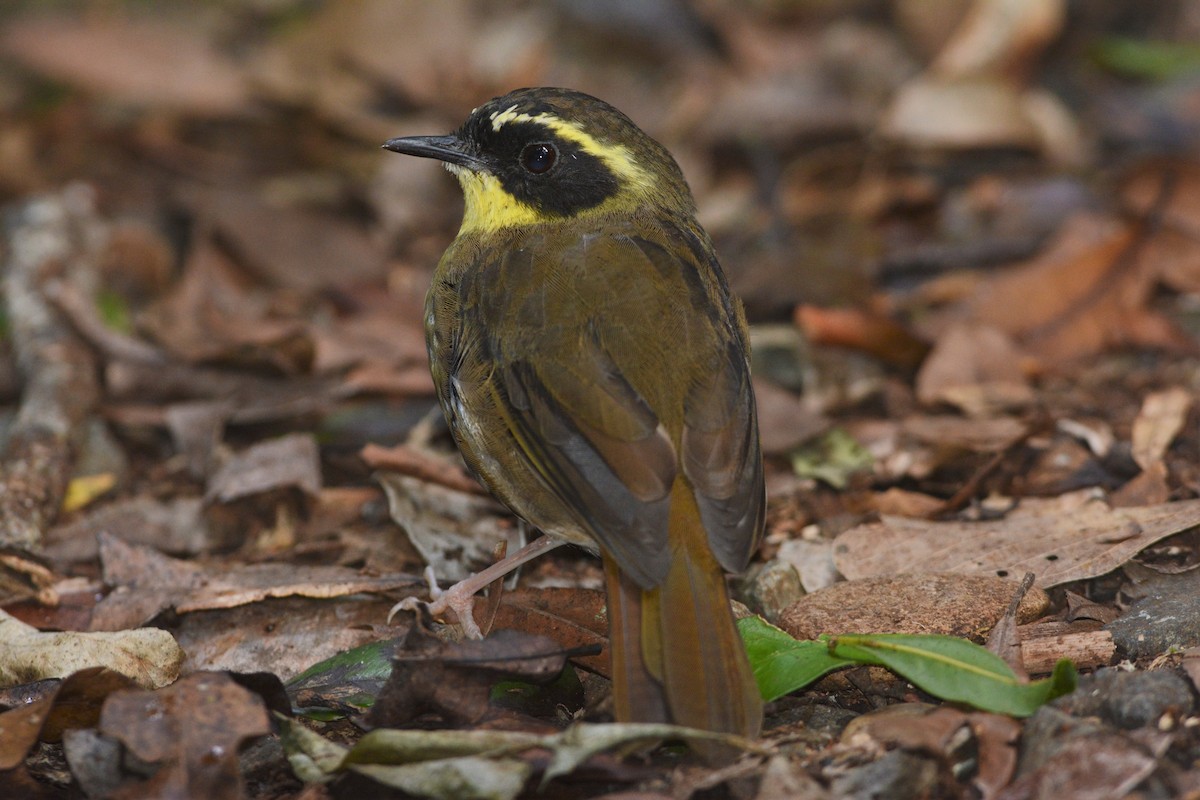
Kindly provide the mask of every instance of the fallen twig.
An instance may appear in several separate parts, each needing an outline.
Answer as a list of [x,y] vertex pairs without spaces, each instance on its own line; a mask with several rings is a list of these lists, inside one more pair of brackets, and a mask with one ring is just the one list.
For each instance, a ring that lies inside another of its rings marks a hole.
[[4,289],[15,353],[24,384],[21,403],[0,460],[0,546],[26,552],[38,548],[44,529],[54,520],[68,483],[76,444],[86,419],[99,399],[93,356],[48,301],[42,289],[48,280],[88,269],[102,232],[93,210],[90,190],[76,185],[58,194],[35,199],[14,211],[8,219]]

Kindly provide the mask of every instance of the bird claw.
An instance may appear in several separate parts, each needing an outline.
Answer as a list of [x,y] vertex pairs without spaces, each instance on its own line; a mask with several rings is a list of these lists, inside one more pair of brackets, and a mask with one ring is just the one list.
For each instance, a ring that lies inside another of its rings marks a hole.
[[483,639],[483,633],[473,617],[474,595],[511,572],[518,566],[566,542],[546,535],[526,544],[513,554],[444,590],[439,589],[431,566],[425,569],[426,580],[429,584],[430,602],[422,601],[414,597],[406,598],[392,608],[388,617],[389,622],[394,614],[402,610],[417,610],[424,607],[435,617],[442,615],[448,610],[455,613],[466,637],[473,639]]
[[434,618],[442,617],[448,610],[453,612],[457,618],[465,636],[470,639],[483,639],[483,633],[473,617],[475,587],[470,578],[455,584],[444,591],[438,586],[432,567],[426,567],[425,576],[429,587],[430,601],[424,601],[414,596],[406,597],[393,606],[388,615],[389,624],[394,615],[401,611],[417,611],[424,607]]

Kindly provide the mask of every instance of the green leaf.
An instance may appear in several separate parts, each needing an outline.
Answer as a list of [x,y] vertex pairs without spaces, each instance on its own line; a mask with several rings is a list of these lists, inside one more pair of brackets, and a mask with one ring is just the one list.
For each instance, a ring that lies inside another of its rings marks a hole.
[[340,652],[331,657],[311,666],[287,682],[288,689],[310,684],[316,678],[327,678],[334,674],[341,680],[386,680],[392,672],[392,656],[397,643],[396,638],[371,642],[352,649]]
[[966,640],[945,636],[892,634],[822,636],[834,656],[862,663],[884,666],[931,694],[943,699],[967,704],[979,709],[1021,717],[1029,715],[1046,702],[1075,690],[1077,674],[1069,660],[1060,660],[1050,678],[1024,684],[1003,660],[984,648]]
[[806,686],[829,672],[856,663],[851,660],[833,655],[825,642],[800,641],[755,615],[738,620],[739,631],[744,642],[760,693],[766,701],[770,701]]
[[1129,77],[1162,81],[1184,74],[1200,72],[1200,46],[1193,43],[1154,42],[1120,37],[1110,37],[1100,41],[1091,48],[1091,55],[1100,65],[1109,71]]
[[[313,718],[326,720],[338,718],[370,708],[392,672],[392,657],[398,640],[392,639],[373,642],[339,653],[310,667],[287,683],[286,688],[295,705],[301,705],[303,714]],[[314,704],[311,697],[325,702]]]

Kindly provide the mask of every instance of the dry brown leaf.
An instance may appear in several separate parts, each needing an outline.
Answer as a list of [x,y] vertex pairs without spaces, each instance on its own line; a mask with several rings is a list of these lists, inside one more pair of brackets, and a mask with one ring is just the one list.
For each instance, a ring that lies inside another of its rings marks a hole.
[[979,791],[982,800],[992,800],[1008,784],[1016,770],[1018,751],[1017,746],[1021,733],[1020,723],[1010,717],[985,713],[971,713],[969,717],[973,733],[977,739],[978,767],[972,782]]
[[178,677],[185,655],[169,632],[156,628],[141,628],[108,632],[43,632],[18,620],[5,612],[0,610],[0,685],[10,686],[48,678],[64,677],[83,669],[100,666],[127,676],[141,686],[156,687],[168,684]]
[[113,693],[105,702],[100,719],[100,732],[118,739],[135,755],[144,761],[161,764],[159,771],[137,790],[122,792],[125,797],[203,797],[218,800],[237,800],[245,795],[237,751],[245,739],[269,734],[270,726],[266,709],[260,697],[234,682],[229,676],[218,673],[194,673],[168,688],[152,692],[124,690]]
[[949,415],[913,415],[901,421],[901,432],[915,440],[943,448],[979,452],[997,452],[1006,449],[1028,432],[1028,426],[1013,417],[1001,417],[971,420]]
[[1064,797],[1089,798],[1125,798],[1158,768],[1159,762],[1155,755],[1124,735],[1102,731],[1088,736],[1077,735],[1048,752],[1036,767],[1025,772],[1006,788],[1000,796],[1006,800],[1023,800],[1027,798]]
[[336,319],[315,329],[316,356],[313,366],[314,373],[329,374],[350,370],[345,377],[345,383],[359,393],[431,396],[433,392],[422,324],[423,314],[422,305],[411,303],[407,297],[396,297],[375,287],[371,297],[365,301],[371,305],[353,314]]
[[1023,666],[1022,653],[1022,644],[1019,631],[1017,617],[1020,605],[1033,583],[1034,577],[1031,573],[1024,575],[1019,587],[1015,590],[1005,613],[989,634],[985,645],[987,649],[1004,660],[1021,680],[1027,679],[1028,675]]
[[1050,363],[1083,357],[1117,344],[1133,342],[1177,347],[1181,340],[1168,321],[1146,308],[1156,277],[1130,256],[1139,232],[1135,227],[1097,215],[1081,214],[1072,217],[1052,243],[1035,258],[983,282],[960,310],[968,319],[1003,330],[1030,353]]
[[98,667],[90,667],[71,674],[45,695],[0,714],[0,770],[9,770],[21,763],[38,740],[55,742],[60,740],[65,729],[86,728],[94,726],[99,720],[102,701],[113,691],[137,686],[131,679],[120,673]]
[[913,415],[898,422],[891,420],[864,420],[847,422],[845,426],[858,443],[870,451],[875,460],[875,473],[888,480],[898,480],[905,477],[925,478],[944,463],[966,452],[991,453],[1003,451],[1028,433],[1027,426],[1014,418],[1006,417],[974,420],[950,415]]
[[289,374],[305,371],[313,361],[314,345],[302,321],[270,318],[266,298],[252,289],[249,281],[209,236],[198,236],[188,257],[182,277],[166,295],[139,315],[139,324],[161,344],[184,360],[194,363],[220,362],[248,366],[264,366],[274,372]]
[[[840,582],[802,597],[782,612],[779,626],[797,639],[810,640],[821,634],[861,633],[880,633],[943,634],[982,640],[1005,612],[1020,583],[991,576],[920,572],[913,571],[908,574]],[[1018,609],[1018,621],[1028,622],[1042,615],[1050,602],[1044,591],[1034,590],[1026,594]]]
[[408,575],[368,576],[350,568],[273,563],[225,567],[218,565],[208,566],[169,558],[149,548],[128,545],[116,537],[101,534],[101,557],[106,583],[123,589],[111,593],[95,607],[91,626],[93,630],[119,630],[141,623],[172,606],[180,613],[212,609],[230,608],[264,599],[297,595],[318,598],[329,598],[364,592],[380,592],[415,583],[419,579]]
[[973,522],[931,522],[891,516],[844,531],[835,541],[835,561],[839,570],[849,579],[891,575],[918,570],[1017,577],[1033,571],[1037,586],[1044,588],[1101,575],[1116,569],[1143,549],[1171,535],[1200,525],[1200,499],[1145,507],[1114,509],[1093,490],[1085,490],[1050,499],[1027,498],[1003,519]]
[[321,491],[321,475],[318,446],[313,434],[295,433],[258,443],[229,459],[211,478],[206,493],[206,502],[227,503],[254,495],[281,490],[295,489],[314,499]]
[[103,531],[120,531],[123,540],[133,544],[145,544],[172,555],[193,555],[233,544],[214,539],[205,525],[201,511],[201,499],[193,497],[182,497],[162,502],[148,496],[138,496],[107,503],[73,519],[70,523],[53,527],[47,534],[45,555],[58,562],[80,562],[96,558],[99,550],[97,534]]
[[289,680],[314,664],[347,650],[396,635],[399,628],[383,625],[393,600],[346,596],[335,599],[318,599],[303,597],[272,598],[234,608],[192,612],[180,618],[176,633],[178,640],[188,654],[189,669],[251,673],[268,668],[282,680]]
[[916,518],[927,518],[945,508],[945,500],[934,496],[890,486],[887,490],[872,496],[869,500],[872,510],[880,514]]
[[[493,622],[493,629],[513,629],[548,637],[567,650],[593,646],[606,645],[608,633],[603,592],[578,588],[556,588],[528,589],[522,588],[504,593]],[[602,675],[609,676],[610,659],[606,652],[599,655],[574,657],[573,660]],[[484,602],[484,598],[477,598],[476,605]]]
[[237,189],[215,191],[201,196],[196,204],[202,218],[210,220],[214,230],[229,247],[240,265],[269,285],[306,292],[332,287],[377,281],[386,276],[386,263],[382,243],[373,239],[364,228],[334,214],[271,204],[261,199],[251,186]]
[[345,375],[344,384],[347,390],[355,394],[376,395],[390,395],[400,397],[430,397],[434,395],[435,389],[427,363],[413,363],[399,366],[389,363],[367,362],[351,370]]
[[1114,507],[1138,507],[1164,503],[1170,500],[1172,491],[1168,481],[1168,472],[1165,462],[1159,461],[1150,464],[1149,468],[1139,473],[1111,494],[1110,501]]
[[514,552],[522,546],[519,530],[497,523],[509,517],[494,500],[473,489],[470,493],[459,491],[395,472],[380,472],[375,476],[388,497],[390,516],[404,531],[424,560],[440,579],[454,581],[465,579],[493,562],[493,553],[498,542],[506,540],[508,549]]
[[907,83],[895,96],[880,124],[882,135],[915,148],[945,148],[949,149],[1007,147],[1035,150],[1041,141],[1039,131],[1027,111],[1021,90],[997,78],[990,76],[949,80],[933,76],[921,76]]
[[459,461],[435,455],[405,444],[401,444],[386,448],[375,444],[367,444],[360,452],[360,456],[367,466],[374,470],[381,470],[413,477],[429,483],[437,484],[462,493],[489,496],[481,484],[465,472]]
[[889,749],[897,747],[952,759],[962,752],[964,728],[968,728],[975,741],[972,749],[977,755],[978,769],[972,781],[985,800],[991,800],[1011,780],[1017,765],[1018,750],[1016,746],[1021,734],[1021,725],[1014,719],[996,714],[964,712],[947,706],[935,707],[912,702],[884,707],[856,718],[847,725],[841,737],[843,742],[862,744],[864,737]]
[[567,664],[563,647],[548,637],[514,630],[496,630],[484,639],[449,642],[436,637],[419,627],[414,626],[393,655],[394,669],[367,716],[367,723],[374,727],[396,727],[408,724],[423,713],[432,712],[455,725],[476,725],[497,712],[488,702],[496,680],[514,679],[542,684],[558,675]]
[[271,93],[290,102],[306,102],[326,118],[353,123],[357,133],[368,132],[362,109],[371,105],[370,86],[382,86],[420,107],[467,106],[504,88],[525,84],[537,74],[544,39],[551,29],[544,14],[500,15],[488,20],[462,0],[430,4],[414,0],[372,0],[324,7],[269,49],[260,73]]
[[1058,163],[1080,163],[1086,150],[1084,139],[1069,110],[1049,92],[1027,89],[1025,85],[1040,53],[1060,30],[1065,13],[1063,0],[977,0],[928,70],[905,84],[894,96],[881,121],[880,130],[885,136],[917,148],[966,148],[1011,147],[1037,149]]
[[1182,429],[1193,403],[1193,393],[1178,387],[1146,395],[1138,414],[1133,423],[1131,437],[1131,454],[1135,462],[1144,470],[1149,470],[1152,465],[1161,462],[1171,444]]
[[795,308],[794,317],[796,323],[810,343],[856,348],[902,368],[913,368],[925,357],[929,347],[906,328],[894,320],[868,310],[851,308],[824,308],[812,305],[802,305]]
[[958,78],[982,75],[1003,77],[1016,82],[1021,81],[1032,71],[1042,50],[1057,37],[1065,18],[1065,2],[1061,0],[975,0],[963,21],[932,64],[931,71],[946,78]]
[[[799,760],[781,754],[772,756],[767,762],[754,800],[832,800],[833,794],[813,777]],[[643,796],[632,796],[628,800],[665,800],[670,796],[665,794],[647,794]]]
[[249,89],[244,72],[213,47],[194,26],[186,27],[155,19],[139,19],[123,14],[83,14],[70,17],[46,17],[7,22],[0,45],[6,53],[30,68],[61,81],[140,107],[173,109],[201,116],[225,116],[247,112],[249,105]]
[[924,404],[949,403],[972,417],[987,416],[1003,410],[1028,406],[1035,396],[1022,363],[1025,358],[1009,337],[997,329],[979,325],[957,324],[943,332],[919,370],[916,380],[917,397]]
[[1157,211],[1160,217],[1157,233],[1146,243],[1144,257],[1148,266],[1171,288],[1184,293],[1200,292],[1200,165],[1187,160],[1173,160],[1164,162],[1152,162],[1136,172],[1122,190],[1126,203],[1136,215],[1154,214],[1164,188],[1168,191],[1163,208]]

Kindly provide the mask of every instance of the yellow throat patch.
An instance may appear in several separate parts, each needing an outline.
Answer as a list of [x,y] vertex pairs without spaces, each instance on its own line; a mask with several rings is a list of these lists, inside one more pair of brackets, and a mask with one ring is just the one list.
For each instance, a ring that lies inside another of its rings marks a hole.
[[474,231],[492,231],[508,227],[533,224],[544,219],[536,209],[520,201],[505,190],[498,179],[491,174],[473,171],[457,165],[447,164],[446,168],[457,177],[464,195],[464,214],[459,234]]

